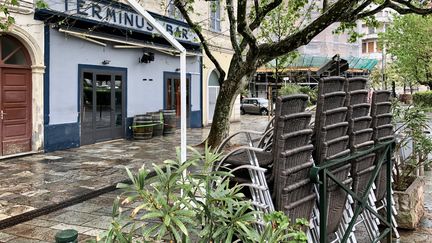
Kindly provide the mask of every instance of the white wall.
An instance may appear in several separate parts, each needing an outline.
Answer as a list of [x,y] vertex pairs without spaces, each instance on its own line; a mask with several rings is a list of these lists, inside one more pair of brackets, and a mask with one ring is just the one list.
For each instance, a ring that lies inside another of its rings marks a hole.
[[[155,61],[147,64],[143,63],[138,63],[138,58],[142,56],[143,51],[140,49],[114,49],[109,45],[105,47],[71,36],[66,35],[55,30],[50,30],[50,124],[57,124],[77,122],[78,114],[78,64],[96,65],[103,66],[101,61],[106,60],[111,61],[108,67],[116,67],[127,68],[127,116],[130,117],[134,115],[157,110],[163,108],[163,71],[174,72],[179,66],[179,57],[171,56],[157,52],[153,50],[147,50],[155,53]],[[187,72],[191,74],[192,111],[200,110],[200,65],[198,57],[188,57],[187,62]],[[153,81],[143,81],[143,79],[153,79]]]

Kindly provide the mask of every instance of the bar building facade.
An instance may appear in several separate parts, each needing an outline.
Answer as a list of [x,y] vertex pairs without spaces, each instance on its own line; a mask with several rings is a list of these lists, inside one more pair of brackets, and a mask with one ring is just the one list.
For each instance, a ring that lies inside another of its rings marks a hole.
[[[162,109],[174,109],[180,116],[180,92],[179,57],[166,41],[162,39],[152,26],[128,6],[115,1],[69,0],[58,1],[47,0],[48,8],[36,10],[35,19],[45,21],[44,36],[44,60],[46,66],[43,85],[44,91],[44,151],[50,151],[69,148],[101,141],[130,137],[131,133],[130,126],[135,115]],[[187,68],[187,106],[189,127],[202,127],[202,60],[200,47],[197,38],[186,23],[153,13],[151,14],[188,49]]]

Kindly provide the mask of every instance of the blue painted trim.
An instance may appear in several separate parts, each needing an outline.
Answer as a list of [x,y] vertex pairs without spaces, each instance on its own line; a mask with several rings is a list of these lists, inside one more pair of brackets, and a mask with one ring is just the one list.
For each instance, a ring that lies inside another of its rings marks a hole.
[[203,81],[203,57],[201,56],[199,57],[200,73],[200,116],[201,122],[200,127],[203,127],[203,102],[204,104],[203,97],[203,86],[204,88]]
[[190,116],[190,127],[193,128],[200,128],[202,127],[201,112],[202,111],[191,111]]
[[50,71],[50,28],[49,24],[45,24],[44,29],[44,65],[45,63],[44,82],[43,88],[44,96],[44,125],[48,125],[49,124],[50,116],[50,103],[49,105],[50,97],[50,79],[49,81],[50,75],[49,77]]
[[[124,85],[124,109],[125,107],[124,114],[124,123],[125,125],[124,136],[127,136],[128,131],[127,120],[127,111],[128,106],[127,102],[128,86],[127,87],[128,79],[128,69],[125,67],[120,67],[104,66],[98,65],[82,64],[78,64],[78,69],[77,80],[78,84],[77,105],[78,116],[77,119],[77,123],[81,126],[80,120],[81,114],[80,110],[81,106],[81,83],[80,85],[81,78],[80,73],[81,75],[82,70],[88,69],[106,71],[111,71],[124,72],[125,76]],[[81,133],[81,128],[79,131],[80,135]]]
[[45,144],[44,148],[45,152],[50,152],[58,150],[63,150],[65,149],[78,147],[80,146],[79,123],[69,123],[67,124],[63,124],[49,125],[45,126],[45,139],[44,137]]

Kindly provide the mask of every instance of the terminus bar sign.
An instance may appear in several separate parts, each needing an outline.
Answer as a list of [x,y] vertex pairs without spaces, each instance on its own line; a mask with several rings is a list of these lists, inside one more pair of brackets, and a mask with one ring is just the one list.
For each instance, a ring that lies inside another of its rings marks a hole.
[[[115,1],[110,1],[102,0],[98,1],[86,0],[48,0],[44,1],[48,4],[48,11],[58,12],[73,17],[82,18],[102,23],[121,27],[157,35],[159,34],[156,29],[141,16],[128,6]],[[167,31],[180,41],[197,43],[198,39],[196,35],[186,23],[182,23],[176,20],[169,21],[169,19],[161,16],[153,15],[160,24],[165,27]]]

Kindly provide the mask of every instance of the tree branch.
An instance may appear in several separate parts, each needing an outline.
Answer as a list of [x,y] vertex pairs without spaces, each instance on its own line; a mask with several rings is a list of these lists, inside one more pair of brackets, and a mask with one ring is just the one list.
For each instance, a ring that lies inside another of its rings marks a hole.
[[228,17],[230,24],[230,37],[232,46],[234,51],[237,55],[241,56],[241,53],[240,48],[238,44],[237,38],[236,23],[236,19],[234,14],[234,10],[232,0],[226,0],[226,5],[228,16]]
[[[263,20],[267,15],[268,13],[278,7],[282,2],[282,0],[274,0],[274,1],[262,7],[258,7],[260,6],[256,4],[255,7],[256,16],[255,16],[254,20],[250,23],[249,28],[252,32],[253,31],[258,28],[261,24]],[[240,45],[240,49],[243,51],[245,48],[247,44],[248,43],[244,40],[243,40]]]
[[377,14],[377,13],[382,11],[384,8],[388,7],[391,2],[390,0],[385,0],[383,4],[380,5],[372,10],[360,13],[354,18],[356,19],[360,19],[362,18],[371,16]]
[[353,11],[352,12],[351,14],[355,16],[362,12],[363,10],[369,6],[369,4],[371,4],[373,0],[367,0],[365,1],[361,4]]
[[303,29],[283,39],[279,42],[273,43],[266,43],[259,46],[259,53],[266,53],[260,58],[260,62],[265,63],[283,54],[293,51],[299,47],[308,43],[317,35],[329,26],[334,23],[340,21],[343,16],[348,12],[351,12],[357,1],[347,0],[339,0],[329,7],[329,9],[325,12]]
[[424,8],[418,7],[412,4],[411,1],[399,0],[386,0],[385,2],[374,9],[370,11],[365,12],[358,14],[356,19],[358,19],[366,17],[371,16],[381,11],[385,8],[390,8],[402,15],[406,14],[410,14],[412,13],[422,15],[427,15],[432,13],[432,8]]
[[237,13],[237,30],[242,36],[245,41],[246,41],[250,48],[250,50],[256,51],[257,47],[256,39],[252,32],[252,31],[247,23],[246,9],[247,7],[247,0],[238,0]]
[[223,84],[222,83],[225,78],[226,74],[224,70],[211,52],[207,42],[203,34],[202,34],[200,26],[192,21],[186,9],[186,3],[182,3],[182,1],[180,0],[174,0],[174,4],[179,10],[188,24],[197,35],[202,45],[207,56],[212,62],[215,66],[219,73],[219,82],[221,86]]
[[[393,9],[399,13],[400,14],[408,14],[413,13],[421,15],[425,15],[430,14],[432,13],[432,7],[430,8],[422,8],[415,6],[410,2],[412,1],[396,0],[392,0],[394,1],[390,3],[388,7]],[[402,7],[405,6],[406,8]]]

